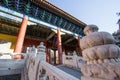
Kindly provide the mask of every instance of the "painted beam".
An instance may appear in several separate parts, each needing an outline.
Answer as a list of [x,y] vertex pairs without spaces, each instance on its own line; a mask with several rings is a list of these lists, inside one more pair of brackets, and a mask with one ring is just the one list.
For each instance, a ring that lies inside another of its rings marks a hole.
[[31,2],[28,0],[28,2],[26,6],[25,5],[25,10],[26,14],[29,14],[31,6]]
[[76,38],[72,37],[74,38],[70,38],[63,43],[66,44],[74,40]]
[[4,0],[4,2],[6,6],[7,8],[8,6],[8,0]]
[[38,8],[36,8],[34,16],[37,17],[38,13]]
[[19,2],[20,4],[19,0],[17,0],[16,3],[16,9],[19,10]]
[[48,21],[49,24],[52,18],[52,14],[49,14]]
[[78,32],[78,34],[82,34],[81,31],[82,33],[82,28],[80,28]]
[[[17,21],[22,21],[20,19],[22,19],[24,16],[25,15],[17,12],[4,7],[0,6],[0,12],[4,12],[5,14],[9,14],[10,18],[9,16],[10,19],[13,17],[17,17],[19,18],[21,18],[17,20]],[[34,19],[36,18],[28,17],[29,21],[34,22],[41,25],[42,26],[53,29],[56,29],[57,31],[57,26],[55,26],[51,24],[44,22],[40,20]],[[71,31],[66,30],[62,28],[60,30],[63,32],[73,35],[77,36],[79,35]],[[0,14],[0,16],[9,17],[7,16],[5,16]],[[17,19],[14,18],[15,21]]]
[[50,39],[57,33],[53,32],[47,37],[46,41],[47,40],[48,41]]
[[59,28],[61,24],[62,24],[63,20],[61,17],[60,20],[59,19],[58,23]]
[[41,19],[44,20],[45,18],[45,16],[46,12],[44,10],[41,16]]
[[[49,25],[49,23],[55,26],[63,28],[63,29],[66,29],[65,26],[66,28],[66,25],[62,26],[59,25],[61,25],[63,21],[68,22],[72,24],[72,21],[71,23],[68,19],[67,21],[64,17],[61,17],[50,12],[48,12],[48,11],[41,8],[37,6],[32,4],[31,0],[27,0],[29,1],[27,2],[24,0],[4,0],[4,5],[2,5],[8,8],[17,11],[15,12],[20,12],[20,13],[29,15],[33,17],[33,18],[37,18],[37,19],[48,23]],[[52,17],[55,16],[55,20],[54,17],[52,21],[54,22],[51,22],[51,14],[49,18],[50,19],[45,20],[46,16],[48,18],[46,14],[47,13],[52,14]],[[31,9],[36,9],[40,10],[40,9],[42,10],[37,13],[39,14],[35,14],[36,11]],[[67,30],[71,31],[72,33],[72,30],[67,29]],[[79,33],[74,32],[74,33],[79,34]],[[74,22],[73,24],[75,25]]]
[[73,25],[71,29],[71,31],[73,31],[75,27],[75,25]]
[[66,24],[67,26],[67,21],[63,23],[65,24],[61,27],[64,28],[65,28]]
[[53,23],[55,25],[56,25],[56,21],[57,23],[58,18],[56,15]]
[[67,30],[70,30],[71,24],[70,22],[67,27]]

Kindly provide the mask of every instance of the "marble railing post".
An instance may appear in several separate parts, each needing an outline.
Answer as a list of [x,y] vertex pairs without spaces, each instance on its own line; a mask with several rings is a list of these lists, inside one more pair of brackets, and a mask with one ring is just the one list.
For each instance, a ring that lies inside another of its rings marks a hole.
[[78,68],[78,63],[77,59],[78,57],[75,51],[73,53],[73,59],[74,65],[72,65],[76,68]]
[[68,56],[64,54],[64,51],[62,56],[63,64],[64,65],[65,65],[69,67],[73,67],[77,69],[80,69],[82,65],[86,64],[86,61],[81,57],[79,55],[78,57],[74,51],[73,56]]
[[62,57],[62,63],[65,64],[66,57],[65,52],[63,52]]
[[[37,48],[37,54],[36,52],[36,48],[32,48],[35,50],[31,51],[31,50],[27,52],[30,52],[26,55],[28,55],[28,60],[27,58],[25,69],[24,67],[24,71],[25,75],[24,73],[23,78],[27,78],[24,80],[37,80],[38,71],[40,62],[45,61],[46,63],[46,58],[45,47],[42,41],[39,46]],[[32,74],[31,75],[31,73],[32,73]]]

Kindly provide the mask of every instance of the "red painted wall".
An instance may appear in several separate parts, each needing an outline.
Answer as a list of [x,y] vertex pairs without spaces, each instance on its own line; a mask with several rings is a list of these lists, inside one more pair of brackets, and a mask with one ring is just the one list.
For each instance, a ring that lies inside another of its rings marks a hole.
[[[40,40],[36,40],[30,39],[25,38],[22,50],[23,53],[27,52],[26,51],[27,47],[32,47],[34,45],[36,48],[40,43],[41,41]],[[73,51],[76,49],[74,47],[62,46],[63,52],[65,49],[66,52]],[[48,48],[52,48],[53,47],[53,43],[50,43],[44,42],[44,45]]]

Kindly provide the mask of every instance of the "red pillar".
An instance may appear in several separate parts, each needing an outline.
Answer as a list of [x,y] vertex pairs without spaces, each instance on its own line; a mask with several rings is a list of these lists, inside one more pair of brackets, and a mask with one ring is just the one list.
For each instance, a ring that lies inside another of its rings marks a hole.
[[16,44],[14,51],[14,53],[21,53],[24,40],[27,27],[28,19],[27,17],[24,17],[22,21],[22,22],[19,32]]
[[79,46],[80,56],[82,56],[82,51],[80,45],[80,37],[78,35],[78,44]]
[[57,44],[58,52],[58,56],[59,64],[62,64],[62,46],[61,39],[60,30],[58,28],[57,33]]

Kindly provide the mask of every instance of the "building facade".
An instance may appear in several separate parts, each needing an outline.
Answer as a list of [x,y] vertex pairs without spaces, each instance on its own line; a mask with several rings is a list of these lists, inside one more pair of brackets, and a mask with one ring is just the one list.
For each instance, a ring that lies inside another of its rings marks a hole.
[[[46,53],[48,57],[48,61],[52,58],[56,60],[54,61],[58,60],[58,64],[62,62],[62,53],[65,52],[66,54],[70,54],[71,52],[76,51],[78,55],[81,55],[81,52],[79,44],[80,44],[80,39],[83,35],[84,36],[83,30],[86,25],[85,23],[77,19],[71,15],[53,5],[47,1],[45,0],[0,0],[0,40],[5,41],[11,42],[11,46],[10,49],[15,53],[26,53],[26,51],[27,47],[31,47],[33,46],[37,47],[40,43],[40,42],[44,42],[44,43],[46,47]],[[54,62],[55,64],[57,63],[55,62]]]

